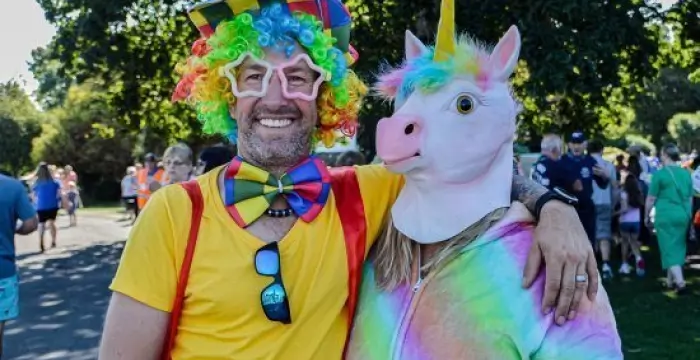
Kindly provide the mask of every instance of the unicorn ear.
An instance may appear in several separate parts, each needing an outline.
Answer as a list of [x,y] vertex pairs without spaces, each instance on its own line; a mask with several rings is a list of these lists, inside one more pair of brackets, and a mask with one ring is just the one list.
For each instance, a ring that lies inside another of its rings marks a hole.
[[426,47],[410,30],[406,30],[405,37],[405,52],[406,60],[411,60],[417,57],[419,57],[428,52],[428,50]]
[[504,82],[507,81],[510,76],[513,72],[517,64],[521,45],[521,36],[516,26],[511,26],[505,34],[500,40],[494,49],[490,56],[490,62],[491,68],[497,79]]

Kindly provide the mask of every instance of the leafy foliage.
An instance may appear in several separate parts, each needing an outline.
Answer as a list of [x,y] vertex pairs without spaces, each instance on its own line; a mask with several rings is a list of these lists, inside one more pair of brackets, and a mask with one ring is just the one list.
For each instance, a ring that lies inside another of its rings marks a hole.
[[636,98],[634,105],[636,116],[634,128],[641,133],[649,134],[652,142],[658,145],[662,143],[667,135],[668,122],[676,113],[691,112],[700,109],[700,83],[693,83],[689,78],[689,71],[683,69],[663,69],[657,79],[646,82],[644,86],[644,93]]
[[40,130],[39,125],[41,115],[19,84],[12,81],[0,85],[0,169],[13,175],[17,174],[31,166],[31,160],[29,155],[31,151],[31,139],[38,135]]
[[700,3],[696,0],[678,0],[668,12],[666,17],[666,21],[677,34],[678,43],[682,49],[686,49],[688,62],[687,67],[697,69],[700,65]]
[[[658,55],[658,33],[646,25],[650,19],[660,17],[656,9],[636,0],[610,1],[483,1],[457,0],[456,5],[457,29],[494,44],[511,24],[517,25],[523,36],[521,67],[517,70],[515,79],[516,91],[524,106],[520,128],[521,138],[537,140],[535,135],[546,131],[567,132],[579,129],[594,132],[601,130],[599,108],[606,108],[608,95],[623,84],[640,82],[645,75],[654,73],[651,60]],[[376,1],[356,0],[348,2],[355,19],[353,34],[355,44],[359,46],[361,56],[357,69],[368,79],[376,69],[377,64],[385,59],[394,64],[402,60],[404,29],[410,29],[425,41],[432,42],[438,19],[439,0],[395,1]],[[371,100],[366,106],[362,144],[366,147],[373,147],[374,122],[388,113],[387,106]]]
[[182,1],[123,0],[117,1],[75,0],[38,0],[46,12],[47,19],[58,27],[57,35],[47,48],[35,51],[32,69],[40,80],[39,97],[47,104],[55,106],[59,105],[73,78],[78,84],[88,79],[101,79],[106,85],[106,105],[113,109],[118,121],[131,131],[141,133],[144,141],[152,151],[162,151],[171,142],[187,139],[198,141],[199,126],[193,112],[184,106],[171,104],[170,97],[175,81],[172,71],[176,63],[184,58],[189,49],[189,44],[196,38],[195,31],[185,16]]
[[33,157],[35,161],[45,161],[49,163],[61,165],[71,164],[80,175],[81,185],[88,198],[99,198],[113,199],[119,197],[119,188],[117,184],[125,172],[126,167],[132,164],[132,153],[136,140],[121,123],[115,121],[115,114],[106,106],[108,101],[99,81],[90,80],[79,86],[73,86],[68,89],[63,106],[52,110],[48,115],[49,120],[42,125],[42,135],[34,140]]
[[[537,135],[547,131],[564,132],[580,129],[590,133],[609,132],[622,137],[634,119],[633,112],[645,108],[644,100],[632,107],[629,102],[638,92],[655,91],[643,79],[656,77],[660,65],[687,68],[696,60],[697,38],[697,1],[680,1],[666,14],[660,13],[656,5],[648,5],[642,0],[536,0],[531,1],[497,0],[492,1],[458,0],[456,4],[457,29],[494,44],[510,24],[518,25],[523,36],[522,60],[515,77],[516,91],[524,106],[519,137],[536,147]],[[186,17],[183,0],[37,0],[46,12],[47,19],[59,29],[56,37],[46,48],[34,51],[32,69],[40,81],[38,98],[46,107],[59,107],[71,86],[92,79],[101,79],[106,85],[105,106],[114,111],[114,119],[130,133],[139,135],[138,147],[157,152],[176,140],[185,140],[194,146],[212,139],[202,138],[199,125],[192,110],[168,101],[175,82],[172,69],[183,58],[198,35]],[[356,70],[363,79],[372,83],[379,64],[385,61],[395,65],[403,59],[404,29],[410,29],[426,42],[432,42],[438,19],[439,0],[388,1],[347,0],[354,19],[352,42],[361,54]],[[360,144],[373,157],[375,125],[378,119],[390,113],[389,105],[371,98],[365,105],[361,115]],[[664,20],[681,40],[665,45]],[[644,132],[651,128],[665,132],[666,123],[658,127],[643,119],[637,129]],[[676,112],[660,117],[669,119]],[[679,47],[690,50],[678,52]]]
[[668,131],[675,142],[680,148],[683,151],[689,152],[700,147],[700,111],[696,113],[680,113],[673,116],[668,122]]

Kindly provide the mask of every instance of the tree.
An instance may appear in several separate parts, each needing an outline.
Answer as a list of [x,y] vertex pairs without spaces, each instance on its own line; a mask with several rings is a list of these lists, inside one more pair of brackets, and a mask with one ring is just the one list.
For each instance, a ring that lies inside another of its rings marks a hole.
[[40,130],[39,124],[41,115],[29,98],[17,82],[13,80],[0,84],[0,168],[14,176],[32,166],[30,156],[32,139],[39,134]]
[[634,103],[636,118],[633,126],[639,133],[649,134],[653,143],[659,146],[663,141],[664,137],[667,133],[669,118],[678,113],[697,111],[700,107],[700,83],[693,83],[689,78],[689,70],[669,68],[661,71],[658,78],[645,83],[644,93],[637,97]]
[[197,38],[196,28],[189,24],[182,1],[172,0],[127,0],[111,1],[75,0],[37,0],[45,11],[47,19],[58,28],[56,36],[48,47],[34,52],[32,68],[41,85],[38,92],[39,97],[53,105],[61,104],[61,93],[49,84],[59,84],[64,91],[72,83],[80,84],[88,79],[100,79],[110,86],[105,86],[107,105],[114,110],[116,119],[133,133],[140,133],[149,145],[160,149],[177,140],[189,140],[196,143],[203,141],[194,112],[186,106],[171,104],[170,97],[175,85],[174,66],[189,53],[190,44]]
[[[489,1],[461,0],[456,3],[457,28],[494,44],[510,24],[517,24],[523,35],[522,61],[515,80],[517,94],[524,104],[521,131],[525,137],[548,130],[568,132],[579,128],[592,131],[600,130],[598,108],[607,106],[606,99],[611,92],[623,85],[640,83],[643,77],[655,73],[651,63],[658,53],[658,32],[647,25],[650,19],[661,19],[656,9],[646,5],[643,0],[550,0],[528,1],[505,0]],[[133,132],[139,132],[152,139],[202,141],[194,113],[183,105],[172,105],[169,100],[175,81],[172,70],[177,62],[185,57],[198,33],[186,18],[182,1],[176,0],[37,0],[46,12],[47,19],[57,27],[57,36],[46,49],[35,52],[33,69],[42,84],[60,84],[59,89],[66,89],[66,84],[79,83],[91,78],[103,79],[107,85],[108,105],[116,111],[117,120]],[[362,55],[356,69],[365,80],[372,82],[380,62],[386,61],[395,64],[403,58],[403,29],[413,29],[424,41],[431,42],[437,25],[439,0],[388,1],[347,0],[355,19],[352,42]],[[363,110],[360,143],[372,153],[376,121],[390,112],[386,104],[370,98]],[[57,88],[48,85],[39,87],[39,99],[60,99],[61,93],[51,94]],[[51,100],[54,105],[61,101]]]
[[690,151],[700,149],[700,111],[696,113],[680,113],[673,116],[668,122],[668,131],[674,141],[682,151],[690,152]]
[[0,140],[0,170],[15,176],[17,175],[24,164],[26,163],[25,156],[30,150],[27,145],[32,145],[25,140],[22,128],[18,122],[9,118],[0,116]]
[[74,82],[72,78],[61,75],[62,66],[60,61],[50,57],[55,51],[56,42],[51,42],[47,48],[38,48],[32,51],[32,57],[34,60],[30,65],[30,70],[38,80],[38,88],[36,92],[37,99],[44,109],[50,109],[60,106],[65,100],[68,89]]
[[[455,2],[457,29],[494,44],[511,24],[518,25],[523,37],[521,63],[514,80],[517,95],[523,101],[524,109],[519,130],[521,138],[528,139],[547,131],[559,133],[582,129],[588,132],[601,131],[599,108],[608,107],[607,99],[615,89],[622,88],[623,96],[646,76],[656,74],[651,64],[658,53],[658,32],[647,24],[652,20],[662,18],[657,9],[639,0],[607,1],[573,1],[569,0],[545,1],[478,1],[463,0]],[[360,60],[356,68],[368,80],[383,60],[395,65],[403,58],[403,29],[412,29],[422,40],[431,42],[437,27],[440,0],[390,1],[376,1],[356,0],[347,2],[354,15],[353,41],[360,51]],[[376,120],[388,114],[387,105],[371,99],[365,106],[361,144],[368,148],[373,148]]]
[[126,167],[132,164],[132,150],[137,139],[121,124],[115,120],[115,115],[107,105],[107,95],[102,89],[105,85],[100,81],[89,80],[78,86],[71,86],[66,93],[65,101],[62,106],[52,109],[47,116],[49,120],[42,125],[42,135],[34,140],[33,160],[62,165],[71,164],[80,175],[82,189],[88,199],[111,200],[119,197],[119,181],[124,174]]
[[677,41],[682,49],[687,49],[689,63],[687,67],[696,69],[700,67],[700,23],[699,19],[700,13],[700,3],[696,0],[678,0],[669,10],[666,17],[666,21],[677,34]]

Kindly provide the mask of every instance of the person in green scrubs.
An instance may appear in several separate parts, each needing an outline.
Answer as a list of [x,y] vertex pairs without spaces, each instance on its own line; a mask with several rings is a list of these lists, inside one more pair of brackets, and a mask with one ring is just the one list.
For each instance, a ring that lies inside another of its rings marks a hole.
[[655,227],[661,254],[662,266],[667,272],[666,284],[668,288],[674,287],[678,293],[684,292],[686,284],[683,276],[682,267],[685,263],[686,253],[686,241],[690,223],[693,191],[691,176],[689,172],[679,166],[680,156],[680,151],[674,144],[663,146],[661,153],[663,168],[653,174],[648,196],[646,202],[645,223],[650,224],[650,213],[652,208],[656,208],[654,226]]

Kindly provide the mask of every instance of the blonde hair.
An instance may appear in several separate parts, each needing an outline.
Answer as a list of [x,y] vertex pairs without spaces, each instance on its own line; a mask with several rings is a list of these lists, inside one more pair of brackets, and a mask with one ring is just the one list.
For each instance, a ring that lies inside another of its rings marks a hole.
[[[392,221],[389,222],[376,244],[376,259],[374,263],[374,269],[377,286],[384,291],[392,291],[398,286],[411,280],[411,266],[414,256],[414,241],[395,228]],[[508,209],[503,207],[493,211],[452,238],[446,241],[446,245],[429,261],[424,264],[420,270],[428,272],[446,260],[451,258],[467,245],[485,233],[490,227],[504,216]]]

